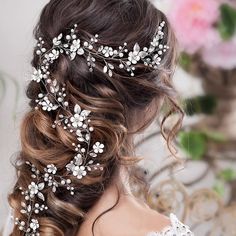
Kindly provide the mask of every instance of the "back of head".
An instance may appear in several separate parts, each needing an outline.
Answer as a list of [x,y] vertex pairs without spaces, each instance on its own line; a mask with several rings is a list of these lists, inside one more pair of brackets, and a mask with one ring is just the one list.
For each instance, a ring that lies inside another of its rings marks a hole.
[[[80,48],[83,42],[89,41],[95,34],[99,35],[97,44],[103,45],[104,58],[95,53],[89,58],[89,50],[72,60],[65,54],[58,56],[56,62],[50,65],[50,73],[46,79],[52,81],[66,92],[67,108],[65,112],[61,106],[50,111],[41,107],[35,108],[39,103],[39,94],[47,93],[47,85],[33,81],[28,86],[27,95],[30,100],[30,110],[24,118],[21,129],[21,136],[22,150],[18,158],[16,167],[18,175],[13,192],[9,197],[10,204],[14,210],[17,220],[12,235],[42,235],[75,235],[83,221],[85,215],[94,205],[117,174],[121,166],[125,165],[130,167],[134,166],[136,159],[132,158],[134,149],[133,144],[133,135],[141,131],[151,123],[160,109],[163,100],[169,103],[172,112],[179,111],[176,102],[176,94],[172,86],[171,78],[175,67],[176,55],[176,43],[174,34],[164,14],[158,10],[147,0],[52,0],[44,7],[35,30],[36,40],[40,37],[45,49],[55,47],[52,42],[59,34],[66,35],[76,23],[75,31],[80,40],[76,50]],[[121,60],[114,61],[110,69],[106,59],[106,52],[111,58],[110,47],[119,49],[126,41],[127,52],[134,52],[128,56],[138,56],[139,49],[149,46],[159,26],[164,20],[166,23],[163,29],[164,37],[157,43],[169,46],[162,57],[157,69],[138,62],[139,58],[133,64],[135,71],[134,76],[129,76],[133,69],[125,70],[120,66]],[[69,130],[76,127],[89,116],[89,123],[93,130],[92,134],[85,140],[81,141],[81,135]],[[76,169],[76,165],[73,161],[76,156],[78,162],[85,151],[84,144],[94,151],[89,160],[92,167]],[[70,126],[64,126],[59,123],[67,113],[73,114]],[[37,68],[41,61],[36,48],[32,62],[33,67]],[[37,204],[33,201],[26,207],[24,201],[31,198],[30,194],[38,197]],[[69,162],[73,168],[71,177],[65,167]],[[37,173],[46,172],[43,177],[44,184],[38,178]],[[51,174],[56,172],[61,180],[54,180]],[[173,138],[174,132],[169,132],[168,143]],[[99,168],[91,172],[93,164],[99,164]],[[73,182],[73,187],[68,186],[64,181]],[[96,59],[96,66],[90,65]],[[55,119],[59,125],[53,126]],[[90,49],[95,52],[97,48]],[[82,143],[78,146],[78,140]],[[175,126],[176,130],[180,123]],[[85,115],[81,116],[83,110]]]

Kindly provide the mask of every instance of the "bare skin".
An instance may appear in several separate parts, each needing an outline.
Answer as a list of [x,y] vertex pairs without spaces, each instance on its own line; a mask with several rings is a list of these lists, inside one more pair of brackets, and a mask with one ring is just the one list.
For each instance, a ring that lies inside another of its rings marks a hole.
[[105,211],[116,203],[118,194],[117,189],[118,187],[120,194],[120,198],[119,202],[115,207],[115,208],[105,214],[96,222],[95,227],[94,236],[146,236],[150,232],[159,232],[166,227],[170,225],[170,220],[166,217],[151,209],[144,203],[139,200],[133,196],[128,186],[123,184],[122,185],[113,183],[107,190],[106,189],[103,195],[95,206],[88,213],[84,222],[81,226],[77,236],[93,236],[92,231],[92,225],[97,216]]

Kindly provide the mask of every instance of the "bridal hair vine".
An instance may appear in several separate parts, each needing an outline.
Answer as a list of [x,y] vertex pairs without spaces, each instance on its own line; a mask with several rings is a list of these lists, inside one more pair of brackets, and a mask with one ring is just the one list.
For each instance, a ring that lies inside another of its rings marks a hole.
[[[95,57],[100,58],[104,63],[103,72],[112,77],[117,61],[119,65],[119,69],[124,69],[134,77],[135,67],[136,63],[142,63],[146,66],[157,69],[162,59],[163,54],[169,47],[160,43],[164,36],[163,29],[165,23],[163,20],[160,24],[148,48],[144,47],[142,51],[138,43],[134,44],[133,51],[128,52],[127,43],[115,49],[109,46],[101,45],[97,48],[98,38],[97,34],[88,41],[82,42],[77,36],[76,32],[77,26],[76,24],[64,38],[62,33],[53,39],[52,43],[53,45],[51,49],[46,49],[44,40],[40,37],[37,43],[36,53],[39,57],[39,64],[37,68],[33,68],[32,81],[39,84],[44,89],[37,96],[35,109],[41,109],[46,112],[52,112],[59,110],[56,120],[52,123],[52,128],[56,129],[58,127],[62,128],[75,136],[76,142],[71,144],[75,152],[74,157],[65,166],[64,170],[58,169],[54,163],[48,164],[42,172],[32,163],[28,161],[25,162],[31,173],[32,180],[26,188],[20,186],[19,189],[25,200],[21,202],[21,208],[20,213],[24,216],[24,220],[16,218],[15,223],[25,236],[40,236],[40,224],[37,216],[48,210],[47,202],[47,198],[44,193],[44,190],[55,192],[61,188],[65,188],[73,196],[77,189],[73,182],[74,177],[81,181],[89,172],[97,171],[102,172],[104,167],[95,159],[98,155],[103,153],[105,146],[99,141],[95,141],[91,144],[91,136],[94,129],[90,124],[90,115],[91,111],[82,109],[79,104],[76,104],[71,112],[71,107],[67,99],[66,88],[66,84],[61,84],[50,75],[50,66],[63,54],[68,55],[70,60],[74,60],[76,56],[85,56],[90,73],[96,65],[96,61]],[[63,171],[64,175],[60,175],[60,171]]]
[[[58,173],[58,169],[55,164],[49,164],[45,167],[43,172],[37,169],[36,166],[28,161],[26,161],[26,165],[28,165],[32,174],[31,175],[32,180],[26,189],[19,187],[19,189],[24,197],[24,201],[21,202],[21,208],[20,213],[26,216],[27,220],[22,220],[18,218],[15,219],[15,223],[21,231],[23,231],[25,236],[40,236],[39,230],[40,226],[37,217],[38,214],[48,209],[46,202],[46,197],[42,191],[46,189],[55,193],[57,189],[63,187],[67,189],[71,195],[74,195],[77,187],[72,185],[72,181],[70,177],[71,176],[80,180],[88,174],[88,172],[95,171],[103,171],[103,166],[93,160],[100,154],[103,153],[104,145],[98,141],[93,144],[90,149],[91,134],[95,128],[89,125],[90,121],[89,117],[90,111],[81,109],[81,107],[77,104],[74,108],[74,113],[66,116],[62,114],[59,115],[59,120],[55,121],[52,127],[61,126],[70,133],[74,133],[76,137],[77,143],[72,143],[72,147],[74,147],[75,153],[74,157],[65,167],[66,174],[63,176]],[[38,109],[40,105],[44,111],[49,111],[55,110],[60,107],[68,113],[67,102],[60,99],[65,93],[61,94],[59,87],[54,87],[58,85],[53,81],[47,81],[47,84],[51,84],[50,89],[46,94],[39,94],[40,99],[36,101],[39,103],[36,109]],[[53,100],[54,104],[49,100]]]
[[135,65],[138,63],[142,63],[146,66],[157,69],[160,64],[164,54],[169,48],[167,45],[163,45],[161,42],[164,37],[163,29],[165,25],[165,21],[162,21],[159,25],[149,46],[141,49],[138,43],[135,43],[132,51],[128,51],[126,42],[121,46],[114,48],[110,46],[99,44],[98,33],[88,41],[81,42],[76,33],[77,23],[64,38],[62,33],[53,39],[52,43],[53,45],[51,49],[47,50],[44,46],[44,40],[40,37],[37,45],[38,47],[36,53],[40,56],[42,64],[36,69],[34,71],[33,80],[39,81],[43,78],[47,78],[50,73],[49,70],[49,65],[59,58],[60,54],[67,54],[72,62],[78,55],[86,58],[90,73],[96,65],[96,58],[98,58],[104,62],[103,72],[112,77],[114,68],[115,69],[118,64],[119,69],[126,70],[131,76],[135,76]]

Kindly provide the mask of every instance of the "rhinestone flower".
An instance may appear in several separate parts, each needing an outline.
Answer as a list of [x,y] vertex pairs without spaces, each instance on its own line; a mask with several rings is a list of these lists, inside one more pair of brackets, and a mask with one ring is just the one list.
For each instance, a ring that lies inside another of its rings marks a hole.
[[97,142],[93,145],[93,149],[95,153],[103,153],[104,146],[105,145],[99,142]]
[[30,228],[34,231],[35,231],[39,228],[39,224],[38,220],[34,219],[32,219],[30,223]]

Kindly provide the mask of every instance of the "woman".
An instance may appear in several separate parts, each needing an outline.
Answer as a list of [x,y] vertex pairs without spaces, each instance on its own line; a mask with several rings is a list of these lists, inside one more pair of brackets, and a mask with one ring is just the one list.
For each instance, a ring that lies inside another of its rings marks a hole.
[[[193,235],[188,227],[179,222],[173,214],[166,217],[149,208],[145,203],[133,196],[130,185],[138,158],[135,158],[133,141],[135,134],[144,130],[157,116],[163,104],[169,104],[171,113],[183,114],[176,101],[176,93],[171,82],[176,60],[176,42],[174,34],[164,14],[158,10],[147,0],[51,0],[42,11],[40,19],[35,29],[35,36],[38,42],[35,48],[32,63],[34,70],[27,92],[30,102],[30,110],[24,118],[21,129],[22,150],[16,165],[18,177],[15,187],[9,198],[9,202],[14,212],[15,225],[11,235],[57,235],[100,236]],[[170,134],[163,133],[169,146],[181,122],[182,116]]]

